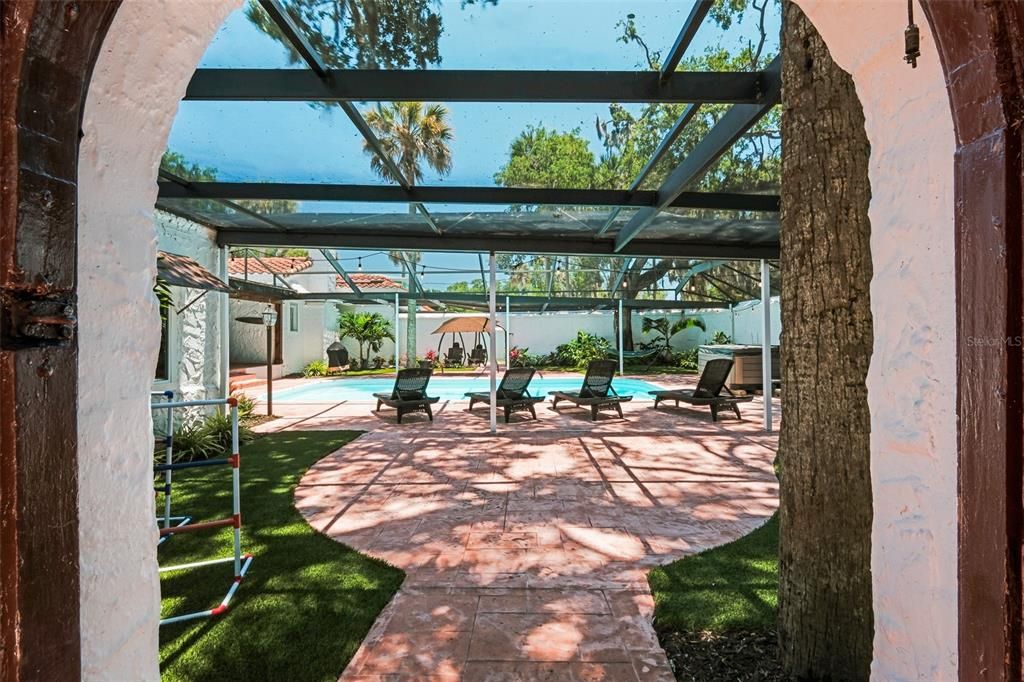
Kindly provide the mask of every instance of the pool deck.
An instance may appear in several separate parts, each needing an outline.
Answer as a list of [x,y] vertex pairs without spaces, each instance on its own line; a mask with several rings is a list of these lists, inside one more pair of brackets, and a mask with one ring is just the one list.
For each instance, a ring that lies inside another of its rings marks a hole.
[[[595,423],[584,409],[551,410],[549,402],[540,406],[537,422],[519,414],[491,436],[485,406],[468,413],[468,401],[439,402],[433,425],[416,413],[397,426],[393,409],[374,414],[369,403],[278,403],[274,410],[283,418],[261,425],[260,430],[344,428],[366,430],[366,434],[311,467],[294,494],[297,507],[313,527],[335,539],[402,568],[408,575],[395,600],[384,610],[340,679],[364,682],[390,680],[674,680],[652,625],[653,601],[645,576],[650,567],[736,539],[762,524],[777,508],[777,482],[772,469],[778,436],[763,432],[761,397],[741,406],[744,422],[726,418],[714,424],[707,409],[651,408],[649,401],[626,404],[624,420],[605,412]],[[662,385],[694,385],[694,376],[636,377]]]

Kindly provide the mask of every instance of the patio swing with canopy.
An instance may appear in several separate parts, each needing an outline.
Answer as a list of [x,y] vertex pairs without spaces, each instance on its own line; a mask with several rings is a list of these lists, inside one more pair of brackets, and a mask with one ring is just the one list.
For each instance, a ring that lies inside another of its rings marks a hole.
[[[489,353],[494,351],[489,349],[487,339],[492,330],[490,320],[484,317],[470,316],[452,317],[445,321],[431,333],[441,335],[437,348],[438,356],[457,364],[466,364],[470,362],[478,364],[486,364]],[[441,356],[441,350],[445,337],[450,333],[453,338],[453,345],[445,355]],[[473,349],[467,357],[463,334],[473,334]],[[459,345],[455,346],[454,338],[457,334],[459,341]],[[496,328],[503,329],[502,325],[495,323]],[[458,347],[459,353],[452,353]],[[442,363],[442,372],[446,363]]]

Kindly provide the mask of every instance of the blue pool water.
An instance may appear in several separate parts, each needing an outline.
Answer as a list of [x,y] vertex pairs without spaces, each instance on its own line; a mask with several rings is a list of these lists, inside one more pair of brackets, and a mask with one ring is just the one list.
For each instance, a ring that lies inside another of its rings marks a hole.
[[[275,402],[314,403],[352,401],[372,401],[374,392],[390,392],[394,386],[394,377],[376,378],[344,378],[326,380],[273,393]],[[472,391],[489,392],[489,378],[485,375],[474,377],[431,377],[427,394],[447,400],[465,400],[464,393]],[[582,375],[575,377],[543,378],[535,375],[529,387],[531,395],[546,396],[549,390],[578,390],[582,383]],[[613,388],[621,395],[633,395],[635,400],[649,400],[648,391],[661,388],[641,380],[626,378],[618,378],[613,381]]]

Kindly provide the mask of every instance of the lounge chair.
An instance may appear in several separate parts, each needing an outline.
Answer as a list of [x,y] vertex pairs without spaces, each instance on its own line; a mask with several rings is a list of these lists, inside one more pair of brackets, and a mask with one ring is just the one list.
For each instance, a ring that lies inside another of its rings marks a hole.
[[[531,367],[507,369],[496,391],[496,407],[504,409],[504,422],[508,423],[513,412],[522,410],[529,411],[533,419],[537,419],[534,405],[544,400],[544,396],[531,396],[528,390],[528,386],[536,370]],[[468,392],[464,395],[470,399],[469,411],[478,402],[490,405],[490,391],[487,392]]]
[[589,363],[580,391],[552,391],[548,394],[553,396],[552,407],[556,409],[559,402],[563,400],[573,403],[576,407],[590,407],[592,420],[596,421],[600,409],[613,409],[618,413],[619,417],[623,417],[621,403],[631,401],[633,396],[618,396],[611,384],[617,364],[614,360],[594,360]]
[[433,370],[429,368],[412,368],[399,370],[392,393],[376,393],[372,394],[377,398],[377,406],[375,411],[379,412],[383,404],[397,409],[397,422],[401,424],[403,415],[411,412],[420,411],[425,411],[430,420],[433,421],[431,405],[439,401],[440,397],[430,397],[426,395],[426,389]]
[[733,360],[725,358],[709,360],[705,365],[696,389],[684,389],[649,391],[655,397],[654,408],[662,401],[674,401],[676,406],[683,402],[694,405],[706,405],[710,407],[713,421],[717,421],[719,410],[724,408],[733,410],[737,418],[742,419],[738,406],[740,402],[751,402],[752,396],[737,396],[725,385],[733,367]]

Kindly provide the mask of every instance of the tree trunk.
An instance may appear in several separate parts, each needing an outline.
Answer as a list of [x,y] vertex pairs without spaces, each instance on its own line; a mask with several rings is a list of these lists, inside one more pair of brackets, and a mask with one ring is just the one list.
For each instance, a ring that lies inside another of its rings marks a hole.
[[[417,304],[416,300],[409,299],[407,305],[406,354],[406,367],[411,368],[418,367],[417,354],[417,322],[416,318]],[[396,336],[398,331],[396,328]]]
[[821,37],[795,3],[784,3],[783,64],[781,267],[783,273],[781,355],[784,403],[779,452],[781,467],[779,636],[784,669],[793,677],[804,679],[868,679],[872,652],[873,628],[871,564],[872,501],[869,439],[870,423],[865,382],[873,343],[869,291],[871,276],[868,166],[870,149],[864,127],[864,115],[851,78],[834,63]]

